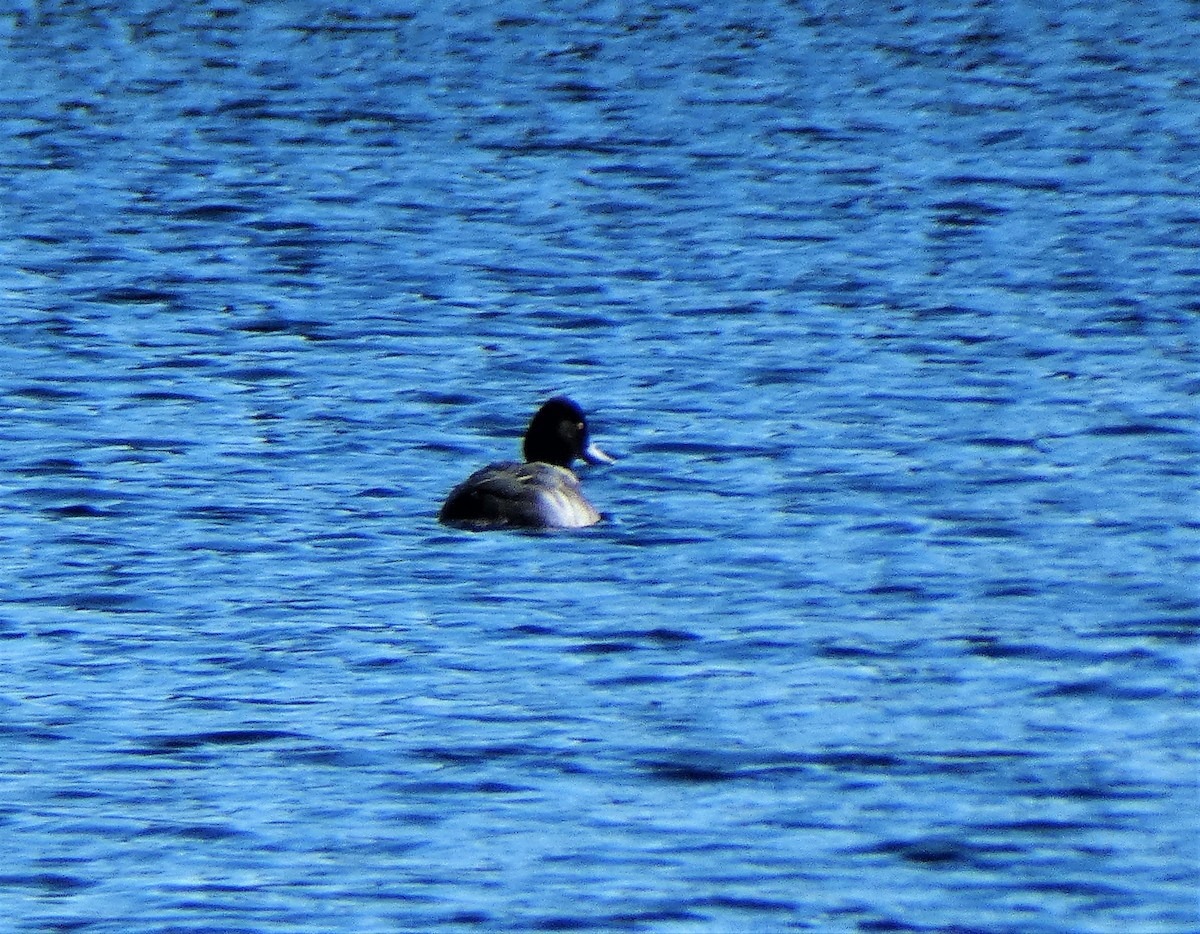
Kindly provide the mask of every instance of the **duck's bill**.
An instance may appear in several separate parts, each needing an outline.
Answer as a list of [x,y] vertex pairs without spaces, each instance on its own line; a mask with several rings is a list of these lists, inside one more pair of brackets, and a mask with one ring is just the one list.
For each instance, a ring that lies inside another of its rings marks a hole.
[[615,459],[602,450],[593,443],[588,445],[583,452],[583,458],[587,463],[595,465],[595,464],[614,463]]

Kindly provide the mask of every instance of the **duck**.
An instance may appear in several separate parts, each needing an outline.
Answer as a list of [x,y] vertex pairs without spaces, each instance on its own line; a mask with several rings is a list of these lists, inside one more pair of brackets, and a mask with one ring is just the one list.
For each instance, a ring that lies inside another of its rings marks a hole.
[[477,530],[503,528],[544,529],[571,529],[592,526],[603,517],[584,496],[579,479],[571,468],[576,459],[591,464],[613,463],[615,459],[591,442],[587,420],[580,406],[566,396],[557,396],[545,402],[533,416],[524,435],[523,446],[524,462],[501,462],[491,464],[475,472],[451,490],[438,515],[440,523]]

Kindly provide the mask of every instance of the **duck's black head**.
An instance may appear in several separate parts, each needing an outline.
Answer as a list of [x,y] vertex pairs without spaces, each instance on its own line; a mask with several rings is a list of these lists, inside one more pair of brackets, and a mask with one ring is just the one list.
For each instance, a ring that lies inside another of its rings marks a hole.
[[524,457],[527,462],[540,462],[569,468],[575,459],[581,459],[589,463],[611,463],[614,459],[590,442],[586,418],[581,408],[573,401],[565,397],[555,397],[546,402],[533,417],[526,431],[524,439]]

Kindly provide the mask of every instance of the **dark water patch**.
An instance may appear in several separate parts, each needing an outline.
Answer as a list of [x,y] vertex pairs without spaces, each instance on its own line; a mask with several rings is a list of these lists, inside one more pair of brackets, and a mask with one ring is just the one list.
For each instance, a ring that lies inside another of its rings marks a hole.
[[794,125],[782,124],[770,129],[771,134],[798,138],[806,142],[822,144],[839,144],[849,142],[853,137],[836,126],[823,126],[812,124],[804,124]]
[[941,775],[956,779],[966,776],[994,774],[997,770],[997,764],[1009,760],[1029,758],[1026,754],[1009,751],[983,751],[966,750],[922,754],[913,760],[922,763],[922,771],[931,775]]
[[690,911],[683,908],[665,907],[656,909],[647,909],[643,911],[613,914],[601,920],[602,924],[612,927],[640,929],[643,925],[658,925],[675,923],[704,922],[710,920],[706,915]]
[[[615,322],[605,316],[582,313],[567,313],[559,311],[553,312],[540,312],[530,315],[530,320],[539,322],[552,329],[568,331],[606,330],[615,326]],[[567,293],[556,287],[554,293],[561,296]],[[594,365],[596,361],[585,361],[587,365]],[[582,294],[577,291],[571,294]]]
[[251,209],[244,206],[230,203],[209,203],[186,207],[173,211],[167,212],[166,216],[179,220],[190,221],[217,222],[226,222],[240,218],[249,213]]
[[849,187],[862,188],[874,187],[878,185],[880,168],[878,165],[861,166],[857,165],[839,165],[834,167],[825,168],[821,170],[821,174],[833,183]]
[[80,391],[42,385],[30,385],[12,389],[7,392],[9,396],[20,399],[27,399],[31,401],[51,403],[61,403],[75,401],[87,398],[87,394]]
[[334,10],[325,13],[321,20],[313,22],[293,22],[287,28],[308,37],[324,36],[336,38],[352,37],[361,35],[382,34],[390,37],[394,31],[410,21],[417,15],[413,12],[403,11],[384,11],[378,14],[361,15],[347,10]]
[[[968,305],[951,302],[945,302],[936,304],[929,304],[921,303],[905,310],[915,318],[921,321],[935,322],[945,319],[953,320],[964,319],[978,319],[987,315],[981,309]],[[897,336],[889,334],[881,334],[878,338],[887,338]]]
[[869,596],[897,597],[920,602],[940,599],[947,594],[930,593],[926,589],[916,585],[896,583],[898,584],[880,584],[858,591]]
[[313,699],[301,699],[245,696],[235,698],[184,693],[168,695],[169,699],[181,701],[188,708],[213,711],[230,711],[244,706],[276,708],[305,708],[319,705],[320,701]]
[[891,857],[930,868],[968,868],[981,869],[996,864],[994,857],[1005,856],[1005,865],[1013,855],[1018,855],[1024,851],[1024,847],[1001,844],[980,845],[954,836],[932,836],[923,838],[886,840],[860,851],[866,855],[879,855]]
[[1003,541],[1020,539],[1027,535],[1027,530],[1015,522],[1008,522],[1004,520],[992,521],[978,521],[965,516],[954,516],[944,513],[931,515],[931,519],[952,524],[954,528],[944,530],[936,534],[931,540],[939,544],[963,541]]
[[[49,486],[27,487],[16,491],[15,495],[32,502],[49,502],[63,500],[94,503],[113,499],[111,491],[89,486]],[[53,468],[50,475],[59,475],[64,473],[70,476],[78,472],[73,468],[62,471]]]
[[[39,726],[27,726],[19,724],[5,723],[0,725],[0,736],[11,738],[15,741],[54,742],[67,738],[65,734]],[[37,634],[44,637],[46,633]]]
[[179,293],[167,290],[135,286],[125,286],[99,290],[88,294],[85,299],[103,304],[122,305],[174,304],[179,301],[180,297]]
[[915,490],[925,484],[915,482],[913,478],[903,475],[888,473],[855,474],[843,473],[833,481],[844,491],[863,494],[897,495],[903,492]]
[[130,613],[147,611],[151,608],[146,594],[115,591],[104,591],[102,592],[86,592],[73,594],[57,599],[58,604],[74,610],[113,613]]
[[108,796],[104,793],[93,789],[73,787],[54,791],[51,797],[54,800],[60,800],[65,802],[78,801],[87,801],[99,799],[106,799]]
[[815,651],[818,656],[833,659],[843,659],[875,661],[897,657],[897,651],[895,647],[884,649],[878,647],[859,644],[850,644],[843,641],[833,641],[823,640],[816,645]]
[[147,756],[168,755],[210,747],[254,746],[273,743],[309,739],[302,734],[289,731],[269,729],[233,729],[201,732],[192,734],[152,735],[144,738],[141,745],[129,750],[130,754]]
[[677,676],[661,674],[642,674],[625,675],[617,677],[596,679],[588,682],[596,687],[605,688],[644,687],[655,685],[660,685],[677,680]]
[[65,896],[92,887],[97,882],[77,876],[58,873],[40,873],[24,874],[9,873],[0,875],[0,888],[23,889],[32,889],[48,895]]
[[571,103],[585,103],[604,99],[608,93],[608,89],[600,86],[577,80],[567,80],[550,83],[544,86],[545,90],[552,95],[561,97]]
[[338,107],[319,110],[308,117],[315,126],[349,127],[351,132],[363,133],[367,130],[396,130],[419,131],[429,126],[432,120],[425,115],[413,113],[400,113],[389,110],[358,107]]
[[224,824],[190,824],[154,823],[135,832],[134,837],[158,837],[196,842],[213,842],[246,836],[243,832]]
[[636,628],[631,629],[621,628],[606,632],[592,632],[585,635],[598,641],[610,642],[617,641],[627,641],[635,647],[639,647],[637,643],[644,641],[661,646],[686,642],[697,641],[700,637],[682,630],[666,628],[658,628],[647,630]]
[[1060,834],[1073,836],[1086,832],[1105,829],[1105,824],[1065,820],[1043,819],[1031,819],[1027,820],[974,825],[972,829],[988,835],[1009,834],[1022,834],[1055,836]]
[[454,781],[418,781],[414,782],[397,783],[396,790],[405,795],[458,796],[478,794],[489,795],[501,795],[524,794],[534,790],[532,788],[501,781],[458,782]]
[[371,487],[352,494],[356,497],[370,499],[391,499],[402,495],[401,491],[392,488],[382,487]]
[[790,776],[809,774],[818,757],[811,754],[769,750],[761,751],[727,751],[705,750],[673,751],[657,751],[633,757],[634,768],[645,774],[670,783],[693,784],[720,783],[736,781],[751,782],[766,782],[773,785]]
[[616,268],[610,274],[614,279],[638,282],[653,282],[663,279],[663,274],[660,270],[639,266]]
[[319,224],[299,219],[283,219],[264,218],[247,222],[246,226],[263,233],[314,233],[322,229]]
[[342,769],[347,768],[362,768],[374,764],[375,759],[360,752],[325,745],[307,748],[282,750],[278,755],[279,761],[301,767],[313,767]]
[[953,228],[969,228],[978,227],[1005,213],[1005,209],[985,202],[969,200],[951,200],[932,205],[936,215],[936,224]]
[[974,187],[1008,189],[1015,191],[1038,193],[1057,193],[1062,191],[1067,183],[1064,179],[1050,176],[1027,173],[1005,176],[960,174],[938,177],[933,180],[938,186],[970,188]]
[[658,627],[638,634],[657,643],[666,645],[700,641],[702,637],[689,631],[670,628]]
[[1031,582],[1010,581],[1012,582],[1000,582],[986,586],[982,592],[983,596],[990,598],[1029,598],[1039,596],[1044,589],[1039,585]]
[[1021,438],[1014,438],[998,436],[975,436],[962,438],[961,443],[971,446],[994,449],[1037,449],[1038,441]]
[[677,311],[676,315],[691,319],[713,318],[718,320],[733,317],[750,316],[763,313],[764,309],[760,303],[747,301],[748,302],[732,302],[684,308]]
[[1065,879],[1052,879],[1044,881],[1034,881],[1029,883],[1030,890],[1038,893],[1057,894],[1093,898],[1115,899],[1124,904],[1133,904],[1138,897],[1135,892],[1104,883],[1091,880]]
[[690,905],[732,910],[740,912],[763,913],[771,913],[792,912],[796,910],[797,906],[794,902],[751,897],[739,896],[718,895],[689,901]]
[[1016,142],[1025,140],[1028,132],[1023,128],[1010,128],[981,134],[979,138],[980,145],[988,147],[1003,146]]
[[483,400],[478,395],[455,391],[419,390],[406,395],[418,404],[459,407],[477,404]]
[[238,525],[248,523],[258,523],[276,516],[275,511],[269,508],[245,505],[241,506],[214,504],[188,507],[179,513],[180,518],[187,520],[198,520],[219,525]]
[[559,631],[553,628],[538,624],[531,624],[525,623],[511,627],[510,632],[516,635],[525,636],[556,636],[560,635]]
[[639,153],[644,147],[664,148],[674,144],[669,137],[658,139],[641,139],[617,140],[601,137],[576,136],[560,138],[542,137],[530,137],[519,142],[503,142],[493,141],[481,143],[478,147],[481,151],[491,152],[504,156],[568,156],[575,155],[612,157]]
[[310,536],[303,539],[307,543],[318,548],[327,548],[350,553],[361,550],[374,544],[376,540],[373,536],[363,533],[347,531],[334,531],[329,533]]
[[1123,663],[1143,666],[1148,669],[1160,667],[1163,662],[1159,654],[1144,648],[1138,647],[1120,649],[1109,646],[1102,648],[1090,648],[1083,644],[1050,645],[1039,642],[1020,642],[1002,639],[992,635],[965,637],[970,653],[985,658],[1041,661],[1059,665],[1075,667],[1108,663]]
[[819,378],[823,375],[823,371],[812,368],[802,367],[776,367],[761,368],[751,373],[750,378],[753,384],[762,387],[784,385],[796,385],[812,382]]
[[329,339],[323,332],[324,322],[287,318],[276,316],[267,316],[247,321],[234,326],[245,333],[264,335],[281,335],[296,336],[311,340]]
[[493,916],[483,911],[460,911],[438,918],[432,924],[436,926],[447,925],[453,925],[465,927],[480,927],[491,925],[494,920]]
[[1139,620],[1112,626],[1107,634],[1111,636],[1123,636],[1128,638],[1165,640],[1182,644],[1189,644],[1200,640],[1200,617],[1168,617]]
[[[110,534],[99,534],[98,530],[102,530],[104,526],[68,525],[55,538],[55,543],[67,547],[94,550],[100,550],[110,548],[124,548],[128,543],[119,526],[112,528]],[[113,570],[110,575],[111,581],[124,580],[134,580],[132,576]]]
[[676,761],[648,761],[640,764],[640,768],[658,779],[668,782],[686,784],[703,784],[728,781],[741,777],[738,771],[726,769],[715,765],[698,762]]
[[836,770],[853,772],[864,771],[871,772],[885,770],[889,771],[910,769],[914,766],[909,760],[889,754],[851,751],[812,754],[808,758],[811,763]]
[[70,628],[63,626],[56,626],[54,627],[36,631],[36,635],[40,638],[62,640],[68,641],[78,639],[82,634],[80,630]]
[[94,439],[94,445],[98,448],[113,448],[136,453],[147,453],[181,455],[186,453],[194,447],[193,442],[167,438],[143,437],[119,436],[115,437],[98,437]]
[[1186,429],[1149,422],[1132,422],[1128,423],[1104,425],[1089,429],[1086,433],[1091,436],[1098,437],[1137,437],[1159,435],[1184,435],[1189,433]]
[[1106,678],[1095,678],[1061,683],[1037,692],[1037,696],[1051,698],[1099,698],[1126,701],[1148,701],[1157,700],[1172,693],[1168,687],[1152,687],[1119,683]]
[[894,535],[909,536],[918,535],[924,531],[923,527],[908,521],[892,520],[874,521],[854,525],[850,527],[852,531],[871,532],[880,532]]
[[358,661],[352,663],[354,668],[368,671],[373,670],[399,669],[409,665],[409,660],[405,658],[401,658],[386,656],[381,656]]
[[184,116],[195,118],[222,116],[228,116],[240,119],[246,118],[255,119],[294,119],[297,114],[274,106],[272,99],[259,96],[243,96],[221,102],[210,109],[191,106],[185,107],[182,112]]
[[547,750],[538,749],[522,745],[489,745],[473,747],[464,745],[453,747],[421,747],[413,750],[412,755],[418,758],[454,765],[491,763],[516,758],[541,758],[551,753]]
[[639,646],[633,642],[613,641],[593,641],[576,646],[571,649],[572,653],[588,655],[607,655],[633,652],[638,650]]
[[47,458],[37,461],[27,466],[15,468],[11,472],[20,475],[33,477],[44,476],[73,476],[84,472],[84,466],[82,462],[71,458]]
[[1098,781],[1088,782],[1058,782],[1050,778],[1040,778],[1037,782],[1023,791],[1027,796],[1045,799],[1059,799],[1077,802],[1122,802],[1151,800],[1158,794],[1157,790],[1130,783],[1115,782],[1108,784],[1103,784]]
[[188,370],[199,369],[213,365],[216,359],[206,354],[189,354],[187,355],[175,355],[156,360],[138,363],[135,368],[151,370],[161,369],[170,370]]
[[253,385],[264,383],[287,382],[297,381],[301,378],[299,373],[290,369],[266,366],[234,368],[221,371],[218,375],[235,382]]
[[181,392],[156,390],[133,392],[129,398],[139,402],[176,402],[196,405],[210,402],[211,400],[195,394]]
[[[915,926],[891,917],[876,917],[860,919],[855,926],[855,930],[869,934],[929,934],[930,929],[924,926]],[[944,934],[974,934],[976,932],[956,927],[952,929],[946,929]],[[865,909],[858,908],[838,910],[835,914],[842,915],[856,915]],[[989,930],[986,934],[995,934]]]
[[111,518],[120,514],[89,503],[76,503],[57,507],[46,507],[41,510],[43,514],[54,518],[65,519],[98,519]]
[[531,922],[531,929],[538,931],[570,931],[594,929],[597,923],[597,919],[593,917],[576,917],[561,915],[551,917],[536,919]]

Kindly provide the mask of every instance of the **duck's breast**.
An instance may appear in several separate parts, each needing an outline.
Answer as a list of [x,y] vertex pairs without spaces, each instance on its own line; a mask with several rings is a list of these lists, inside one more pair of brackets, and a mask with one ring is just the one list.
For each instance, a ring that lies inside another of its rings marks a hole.
[[584,496],[578,478],[570,471],[562,468],[544,465],[534,465],[555,473],[543,476],[533,485],[539,506],[542,526],[554,528],[578,528],[590,526],[598,522],[601,516]]

